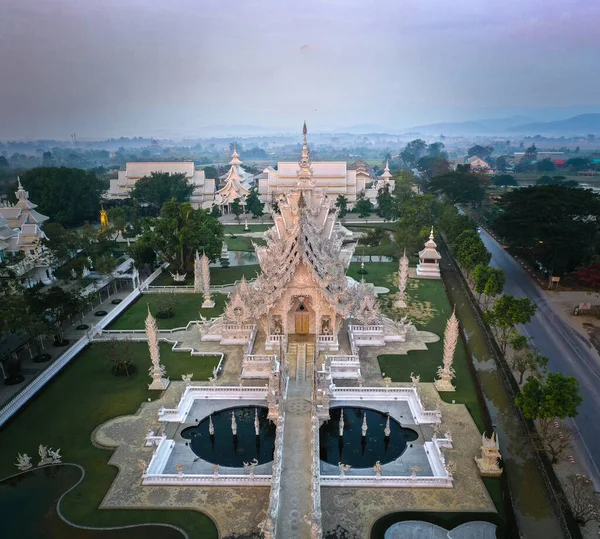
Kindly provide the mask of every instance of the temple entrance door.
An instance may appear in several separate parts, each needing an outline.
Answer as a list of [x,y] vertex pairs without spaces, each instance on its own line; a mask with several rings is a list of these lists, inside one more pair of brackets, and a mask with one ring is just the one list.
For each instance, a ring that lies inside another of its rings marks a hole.
[[300,334],[307,334],[309,331],[309,314],[306,312],[296,312],[295,317],[295,333]]

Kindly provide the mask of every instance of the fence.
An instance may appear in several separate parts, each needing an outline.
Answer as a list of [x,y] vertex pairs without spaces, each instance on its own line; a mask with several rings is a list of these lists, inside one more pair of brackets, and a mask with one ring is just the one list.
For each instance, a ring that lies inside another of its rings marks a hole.
[[412,488],[419,487],[442,488],[453,488],[453,481],[451,477],[410,476],[395,476],[373,475],[363,476],[351,475],[339,476],[321,475],[321,486],[325,487],[329,486],[342,487],[364,487],[368,488],[379,487],[393,487],[398,488],[405,487]]

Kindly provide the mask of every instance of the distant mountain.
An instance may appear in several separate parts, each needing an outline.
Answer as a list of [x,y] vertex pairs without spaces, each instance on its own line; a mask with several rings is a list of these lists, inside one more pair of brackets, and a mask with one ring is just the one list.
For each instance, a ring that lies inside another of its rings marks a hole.
[[580,135],[584,136],[591,133],[596,134],[600,133],[600,113],[594,113],[592,114],[582,114],[564,120],[547,122],[536,122],[519,125],[508,130],[512,133],[519,133],[531,135],[541,134],[539,135],[565,136]]
[[524,116],[511,116],[513,117],[487,119],[459,122],[445,122],[412,127],[409,131],[437,135],[442,134],[451,136],[454,135],[492,135],[505,133],[516,127],[533,121],[532,118]]

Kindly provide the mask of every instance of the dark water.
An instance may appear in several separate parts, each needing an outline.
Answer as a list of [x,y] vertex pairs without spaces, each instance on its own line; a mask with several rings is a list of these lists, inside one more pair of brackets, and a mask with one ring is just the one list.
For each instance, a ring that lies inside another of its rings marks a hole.
[[[342,408],[331,408],[330,413],[331,419],[320,427],[320,459],[336,466],[340,462],[350,465],[354,468],[371,468],[378,460],[383,464],[393,461],[402,455],[408,444],[418,438],[418,434],[414,430],[402,427],[398,422],[390,417],[390,437],[385,437],[384,432],[387,415],[378,411],[361,408],[352,408],[344,407],[344,432],[343,437],[339,437],[339,422]],[[365,412],[367,420],[367,434],[363,438],[361,429]]]
[[[276,426],[267,419],[268,409],[264,407],[251,407],[238,407],[220,411],[212,415],[212,420],[214,427],[214,435],[209,435],[209,418],[205,419],[196,426],[189,427],[180,432],[183,438],[191,440],[190,445],[193,452],[204,460],[221,466],[242,467],[244,462],[249,462],[256,457],[260,465],[273,460],[274,445]],[[257,409],[260,426],[259,435],[256,437],[254,425],[255,411]],[[233,436],[231,425],[233,411],[237,426],[237,435]]]

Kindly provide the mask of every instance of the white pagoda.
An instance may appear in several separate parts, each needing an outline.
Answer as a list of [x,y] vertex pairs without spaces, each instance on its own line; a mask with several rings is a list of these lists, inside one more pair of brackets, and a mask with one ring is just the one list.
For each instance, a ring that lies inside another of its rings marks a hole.
[[223,187],[218,190],[215,195],[215,203],[223,212],[230,213],[231,205],[236,198],[240,199],[242,205],[245,205],[245,199],[252,185],[252,175],[246,172],[241,166],[242,163],[237,152],[235,144],[230,164],[230,168],[228,172],[219,178],[224,182]]
[[439,264],[441,256],[436,249],[437,245],[434,240],[433,227],[432,227],[428,241],[424,244],[425,248],[419,252],[419,262],[416,269],[417,278],[436,279],[441,279]]

